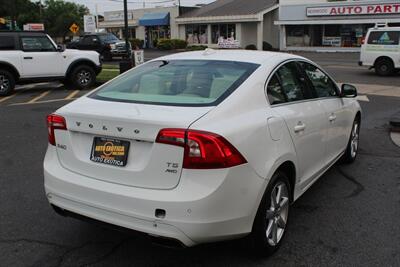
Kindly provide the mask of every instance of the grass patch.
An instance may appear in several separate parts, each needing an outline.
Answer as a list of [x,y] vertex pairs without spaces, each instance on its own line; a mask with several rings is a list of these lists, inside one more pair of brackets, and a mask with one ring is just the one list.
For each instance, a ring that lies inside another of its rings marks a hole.
[[102,65],[103,69],[119,69],[119,65],[118,64],[114,65],[110,64],[104,64]]
[[111,69],[105,68],[103,65],[103,70],[99,73],[97,77],[97,81],[102,82],[106,82],[114,78],[119,75],[119,69]]

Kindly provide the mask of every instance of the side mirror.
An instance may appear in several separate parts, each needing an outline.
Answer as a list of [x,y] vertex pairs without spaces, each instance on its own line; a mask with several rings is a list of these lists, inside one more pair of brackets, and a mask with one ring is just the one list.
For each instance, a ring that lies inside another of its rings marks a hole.
[[343,84],[341,87],[341,97],[349,98],[353,98],[357,97],[357,90],[355,86],[348,84]]
[[65,45],[59,44],[57,46],[57,51],[60,52],[64,52],[65,50]]

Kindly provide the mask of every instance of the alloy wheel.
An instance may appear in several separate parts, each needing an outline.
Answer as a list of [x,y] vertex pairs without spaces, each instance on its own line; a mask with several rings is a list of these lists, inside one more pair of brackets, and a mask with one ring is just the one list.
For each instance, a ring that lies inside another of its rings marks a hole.
[[359,123],[357,122],[355,122],[353,126],[351,137],[351,144],[350,149],[351,149],[350,153],[352,158],[355,158],[357,154],[359,143]]
[[10,80],[4,75],[0,75],[0,92],[7,92],[9,90],[10,86]]
[[388,66],[384,64],[380,66],[381,73],[382,72],[387,72],[389,68],[388,67]]
[[79,84],[83,86],[87,86],[91,81],[92,77],[91,78],[91,73],[89,71],[85,70],[81,70],[77,75]]
[[286,228],[288,216],[289,208],[289,194],[287,186],[284,182],[278,182],[274,187],[271,193],[271,204],[266,214],[267,224],[266,235],[268,243],[272,246],[276,246],[280,241],[283,235]]

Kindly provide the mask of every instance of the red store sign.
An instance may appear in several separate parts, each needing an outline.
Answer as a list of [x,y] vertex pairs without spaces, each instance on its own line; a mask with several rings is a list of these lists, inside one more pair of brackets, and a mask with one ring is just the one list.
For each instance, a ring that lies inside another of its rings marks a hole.
[[307,17],[314,16],[338,16],[361,15],[368,15],[391,14],[400,14],[400,3],[389,3],[385,4],[381,4],[349,5],[333,6],[315,7],[311,7],[307,8]]

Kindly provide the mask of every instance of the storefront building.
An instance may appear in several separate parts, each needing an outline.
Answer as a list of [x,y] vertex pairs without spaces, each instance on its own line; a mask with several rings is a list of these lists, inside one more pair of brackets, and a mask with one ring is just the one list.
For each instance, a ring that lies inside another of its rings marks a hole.
[[[151,8],[129,10],[128,12],[129,38],[137,38],[145,41],[145,45],[148,49],[154,47],[156,40],[163,38],[179,38],[179,30],[178,26],[175,22],[175,18],[179,16],[179,11],[178,7],[174,6],[173,7]],[[99,23],[100,28],[106,29],[109,32],[114,33],[117,37],[122,38],[124,37],[124,15],[123,11],[112,11],[104,13],[104,21]]]
[[280,26],[280,50],[286,50],[309,51],[359,51],[363,40],[369,28],[373,27],[377,24],[386,24],[390,26],[396,26],[400,25],[400,1],[392,0],[341,0],[307,0],[303,1],[291,0],[280,0],[279,20],[275,21],[275,25]]
[[279,6],[277,0],[229,0],[217,0],[217,1],[177,17],[176,22],[179,26],[179,35],[181,39],[185,39],[189,45],[205,45],[212,48],[244,48],[248,45],[255,45],[260,51],[263,46],[263,42],[267,42],[277,49],[279,46],[279,27],[274,25],[274,21],[278,19],[278,10]]

